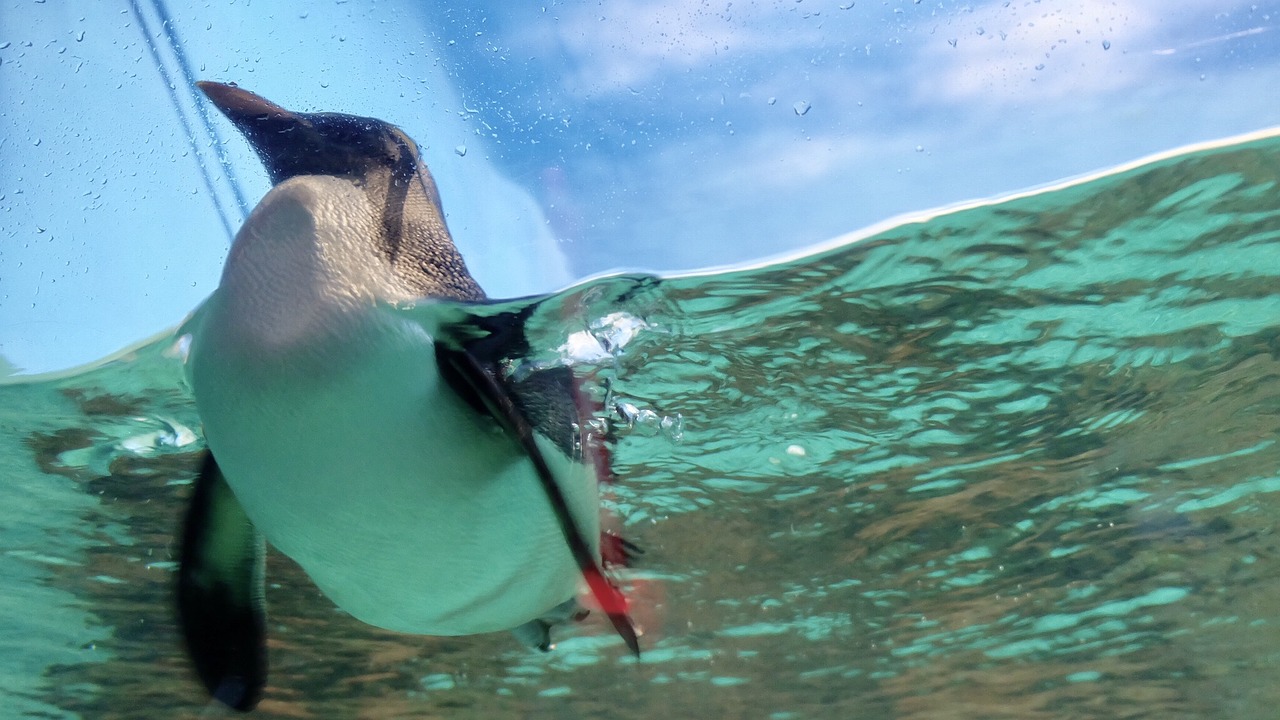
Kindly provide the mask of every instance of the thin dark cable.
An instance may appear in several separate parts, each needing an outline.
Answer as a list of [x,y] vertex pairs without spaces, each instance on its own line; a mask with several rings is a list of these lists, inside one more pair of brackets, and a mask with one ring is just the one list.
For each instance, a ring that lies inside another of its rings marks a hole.
[[146,44],[156,66],[161,75],[170,99],[174,107],[192,150],[204,184],[214,204],[225,231],[231,239],[235,234],[226,211],[213,184],[213,180],[204,163],[200,161],[201,156],[193,130],[184,113],[175,89],[175,85],[152,39],[152,34],[146,20],[137,4],[137,0],[129,0],[130,7],[143,33]]
[[163,0],[152,0],[153,5],[162,22],[162,26],[164,30],[185,81],[184,86],[191,95],[199,117],[206,132],[213,141],[219,161],[227,175],[234,196],[241,213],[241,221],[248,217],[250,207],[242,190],[242,186],[234,172],[228,155],[214,124],[211,113],[201,94],[196,91],[196,78],[178,35],[176,26]]

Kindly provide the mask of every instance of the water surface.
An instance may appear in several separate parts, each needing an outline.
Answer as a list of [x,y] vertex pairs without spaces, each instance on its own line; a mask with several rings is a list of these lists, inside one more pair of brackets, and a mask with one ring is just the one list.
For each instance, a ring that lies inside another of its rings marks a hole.
[[[555,349],[573,332],[635,332],[603,369],[619,439],[611,505],[647,555],[629,577],[645,634],[643,661],[632,661],[606,623],[589,619],[546,655],[527,652],[506,635],[437,639],[395,635],[361,625],[333,608],[290,561],[274,553],[268,568],[272,682],[257,717],[654,718],[1270,718],[1280,701],[1280,575],[1276,529],[1280,502],[1280,139],[1264,136],[1174,155],[1075,184],[885,227],[804,257],[729,272],[661,279],[620,297],[613,279],[563,293],[569,327],[537,327],[539,345]],[[168,337],[91,370],[0,387],[0,608],[0,685],[17,717],[152,718],[212,715],[179,650],[171,606],[174,534],[201,447],[199,426]]]

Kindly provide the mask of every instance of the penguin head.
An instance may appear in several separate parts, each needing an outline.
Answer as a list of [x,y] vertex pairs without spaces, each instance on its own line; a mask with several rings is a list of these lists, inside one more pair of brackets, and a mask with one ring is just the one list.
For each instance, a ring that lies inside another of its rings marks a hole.
[[337,113],[301,113],[290,111],[258,95],[233,85],[203,81],[196,84],[247,139],[263,163],[273,184],[301,175],[328,175],[352,178],[358,182],[370,176],[388,173],[398,182],[409,183],[415,174],[424,173],[416,143],[397,127],[377,119]]
[[[396,126],[377,119],[337,113],[303,113],[290,111],[256,94],[230,84],[202,81],[197,85],[247,139],[263,163],[273,184],[278,188],[293,178],[320,176],[347,181],[345,187],[358,189],[378,214],[378,222],[365,239],[375,246],[401,283],[417,295],[466,300],[484,299],[484,292],[470,275],[449,234],[436,184],[420,156],[417,144]],[[353,267],[364,261],[352,257]]]

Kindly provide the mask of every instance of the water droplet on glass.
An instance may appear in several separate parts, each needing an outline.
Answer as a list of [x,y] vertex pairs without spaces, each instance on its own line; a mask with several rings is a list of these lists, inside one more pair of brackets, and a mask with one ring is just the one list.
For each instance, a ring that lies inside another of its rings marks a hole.
[[7,42],[4,42],[0,43],[0,50],[6,49],[10,47],[11,43],[6,41]]
[[78,34],[77,32],[76,38],[75,38],[77,42],[82,42],[85,36],[85,31],[81,30]]
[[846,2],[848,3],[843,3],[839,5],[839,9],[846,10],[850,9],[854,6],[855,2]]
[[465,145],[459,145],[455,147],[455,152],[458,156],[463,157],[466,155],[467,149]]
[[1102,45],[1102,46],[1104,50],[1108,50],[1111,46],[1111,44],[1109,40],[1103,40]]
[[775,105],[777,100],[776,97],[771,97],[767,99],[767,104],[771,106]]
[[1045,65],[1042,63],[1035,65],[1035,71],[1040,71],[1044,69]]
[[805,115],[811,108],[811,104],[805,101],[797,101],[793,106],[795,113],[799,116]]
[[925,149],[923,145],[917,145],[914,150],[918,153],[923,153]]

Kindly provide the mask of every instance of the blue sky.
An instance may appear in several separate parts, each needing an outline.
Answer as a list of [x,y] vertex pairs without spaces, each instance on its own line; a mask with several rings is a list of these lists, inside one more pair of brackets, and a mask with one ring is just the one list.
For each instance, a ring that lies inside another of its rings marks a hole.
[[[742,262],[807,246],[898,214],[1023,189],[1185,144],[1279,124],[1276,3],[1223,0],[1050,0],[959,3],[903,0],[643,1],[508,3],[477,11],[423,2],[352,2],[299,7],[287,2],[214,2],[192,10],[172,3],[171,26],[195,77],[237,82],[290,108],[371,114],[399,124],[419,141],[440,185],[451,227],[480,280],[495,296],[555,289],[577,277],[619,267],[672,271]],[[26,372],[50,371],[92,360],[175,324],[215,287],[229,238],[222,223],[238,224],[226,171],[198,116],[152,0],[30,3],[4,1],[0,18],[0,354]],[[252,202],[266,190],[265,177],[238,137],[218,119],[226,158]],[[213,186],[203,184],[199,163],[211,171]]]
[[1279,41],[1264,5],[1196,0],[948,3],[926,2],[729,2],[615,0],[512,11],[501,17],[461,11],[445,17],[446,52],[465,100],[493,130],[501,164],[516,176],[533,177],[553,165],[578,198],[593,190],[607,211],[594,214],[583,234],[578,265],[598,269],[619,263],[682,268],[737,261],[805,245],[898,213],[1041,184],[1189,142],[1254,129],[1276,121],[1265,92]]

